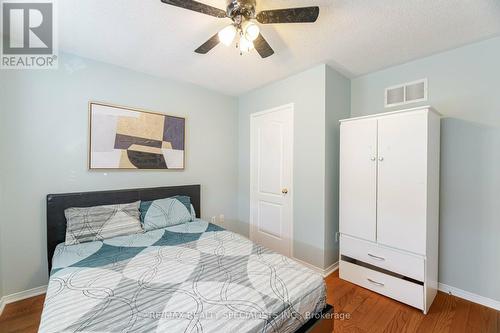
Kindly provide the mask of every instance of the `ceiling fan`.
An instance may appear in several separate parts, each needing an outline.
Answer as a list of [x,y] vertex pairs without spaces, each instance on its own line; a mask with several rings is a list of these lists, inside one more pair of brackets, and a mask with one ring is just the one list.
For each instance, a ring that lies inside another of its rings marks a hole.
[[319,15],[319,7],[315,6],[314,7],[292,8],[272,10],[266,10],[256,13],[256,0],[228,0],[228,5],[226,11],[192,0],[161,0],[163,3],[175,6],[220,18],[229,18],[234,22],[221,30],[194,51],[204,55],[214,48],[220,42],[227,46],[232,44],[237,35],[239,38],[235,46],[239,49],[241,55],[255,49],[262,58],[266,58],[274,54],[274,51],[261,34],[257,22],[263,24],[290,23],[311,23],[316,21]]

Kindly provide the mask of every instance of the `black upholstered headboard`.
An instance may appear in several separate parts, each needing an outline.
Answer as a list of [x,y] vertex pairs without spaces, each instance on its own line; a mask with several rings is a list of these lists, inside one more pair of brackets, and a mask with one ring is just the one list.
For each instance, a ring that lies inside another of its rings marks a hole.
[[49,273],[50,273],[52,257],[55,249],[58,244],[65,241],[66,225],[66,219],[64,214],[64,210],[71,207],[89,207],[93,206],[135,202],[139,200],[147,201],[169,197],[176,195],[185,195],[191,197],[191,202],[195,209],[197,218],[201,216],[201,185],[187,185],[183,186],[131,189],[90,192],[86,192],[62,194],[51,194],[47,195],[47,249]]

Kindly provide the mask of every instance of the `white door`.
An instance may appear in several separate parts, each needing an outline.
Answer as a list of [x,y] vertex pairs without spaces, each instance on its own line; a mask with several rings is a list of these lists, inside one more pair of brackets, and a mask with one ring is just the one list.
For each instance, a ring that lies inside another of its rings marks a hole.
[[286,256],[291,256],[292,218],[292,204],[293,128],[293,105],[290,105],[251,115],[250,190],[250,236],[251,240]]
[[427,162],[427,114],[422,112],[400,114],[379,119],[378,128],[379,151],[378,156],[378,188],[377,237],[378,243],[420,254],[425,254],[426,236],[426,214]]
[[339,214],[340,224],[339,228],[341,233],[372,241],[376,240],[377,181],[377,119],[372,119],[349,121],[341,123],[340,132],[340,210]]

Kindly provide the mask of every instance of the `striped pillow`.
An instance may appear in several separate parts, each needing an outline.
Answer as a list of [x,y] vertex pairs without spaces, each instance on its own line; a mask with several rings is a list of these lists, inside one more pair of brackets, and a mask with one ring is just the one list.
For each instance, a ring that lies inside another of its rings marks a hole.
[[192,218],[190,208],[191,207],[190,198],[185,196],[175,196],[175,197],[160,199],[152,201],[143,201],[140,206],[142,223],[145,231],[149,231],[192,221]]
[[140,216],[139,210],[140,200],[134,203],[99,206],[80,208],[69,208],[64,211],[67,222],[66,237],[65,244],[70,245],[106,239],[118,236],[140,233],[143,232],[140,222],[139,216]]

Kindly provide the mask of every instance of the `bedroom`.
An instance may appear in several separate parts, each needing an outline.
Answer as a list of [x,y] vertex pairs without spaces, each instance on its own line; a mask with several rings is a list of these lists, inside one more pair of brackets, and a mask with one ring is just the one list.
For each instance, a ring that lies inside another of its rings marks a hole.
[[[190,10],[184,7],[193,1],[75,1],[2,1],[2,59],[0,73],[0,262],[0,332],[147,331],[174,332],[274,331],[281,332],[347,331],[500,332],[500,173],[500,61],[500,2],[493,0],[394,1],[342,0],[258,0],[255,8],[234,9],[224,0],[201,0]],[[94,230],[67,234],[67,225],[77,228],[80,220],[96,206],[135,203],[134,208],[115,207],[129,224],[104,236]],[[240,29],[258,30],[253,44],[241,43]],[[160,269],[147,254],[156,249],[168,259]],[[207,54],[193,52],[213,35],[217,42]],[[179,217],[162,213],[164,203],[175,205]],[[199,287],[178,286],[168,292],[162,286],[199,281]],[[162,222],[146,221],[152,205]],[[309,7],[306,11],[266,12],[270,10]],[[400,155],[399,164],[389,164],[396,151]],[[99,270],[106,278],[88,280]],[[121,257],[112,249],[129,253]],[[158,267],[159,275],[147,275]],[[75,275],[76,287],[68,282]]]

